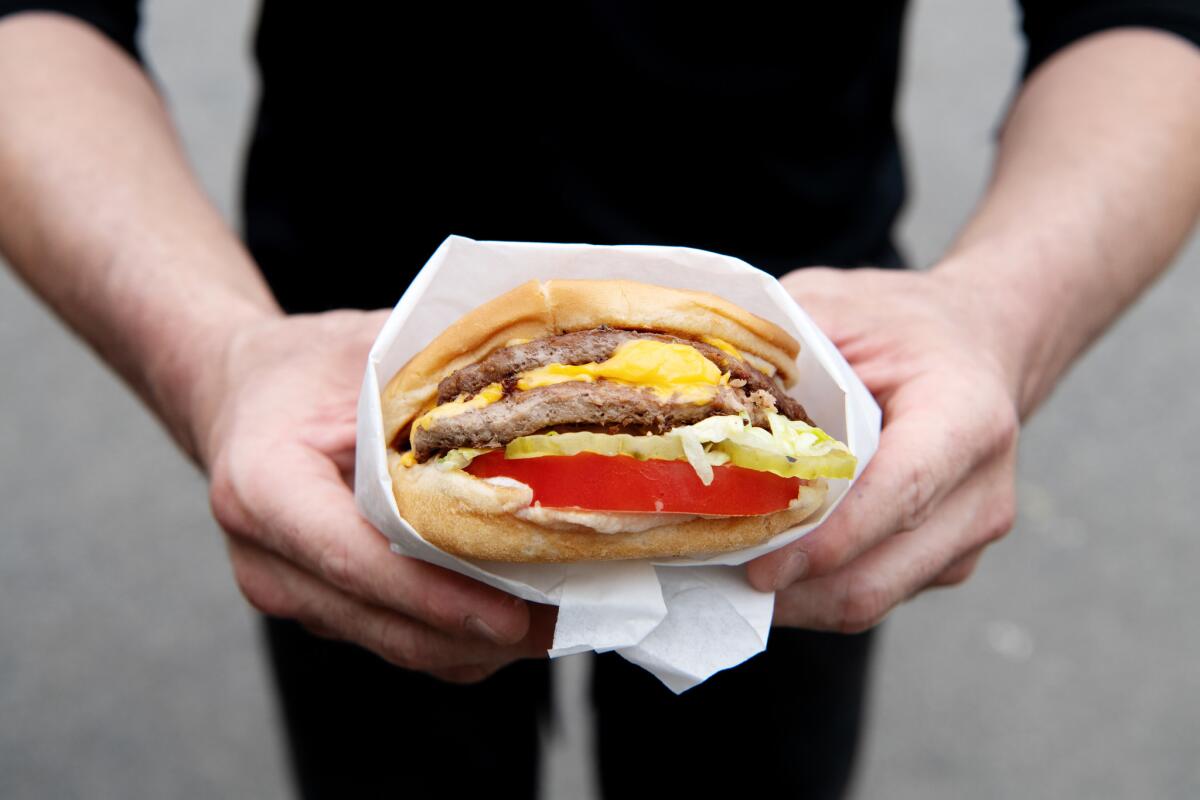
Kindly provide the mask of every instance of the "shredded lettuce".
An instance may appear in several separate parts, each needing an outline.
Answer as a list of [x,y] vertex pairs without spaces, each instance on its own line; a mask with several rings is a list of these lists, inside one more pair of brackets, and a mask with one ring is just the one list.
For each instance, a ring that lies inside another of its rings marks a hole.
[[690,425],[670,432],[667,436],[675,436],[680,442],[686,458],[704,485],[710,485],[713,480],[712,465],[707,461],[704,443],[698,434]]
[[466,448],[456,448],[449,451],[444,455],[435,460],[435,465],[437,469],[444,471],[455,469],[464,469],[472,462],[474,458],[490,451],[486,449]]
[[[678,427],[663,435],[604,434],[587,432],[550,433],[519,437],[505,447],[506,458],[515,459],[589,452],[604,455],[625,455],[640,459],[687,460],[705,485],[711,484],[713,477],[712,467],[727,464],[804,479],[853,477],[856,460],[847,447],[820,429],[773,412],[767,412],[770,430],[752,426],[746,414],[714,416],[692,425]],[[462,448],[450,451],[436,462],[439,469],[463,469],[476,457],[488,450]]]

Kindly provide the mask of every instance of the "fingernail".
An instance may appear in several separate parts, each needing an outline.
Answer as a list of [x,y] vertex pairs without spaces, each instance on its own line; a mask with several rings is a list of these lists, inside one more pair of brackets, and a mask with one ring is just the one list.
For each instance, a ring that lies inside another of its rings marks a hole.
[[782,589],[803,578],[808,569],[808,556],[803,550],[793,550],[786,558],[776,572],[773,584],[776,590]]
[[508,640],[499,634],[483,620],[477,616],[470,615],[465,618],[464,625],[469,632],[498,644],[507,644]]

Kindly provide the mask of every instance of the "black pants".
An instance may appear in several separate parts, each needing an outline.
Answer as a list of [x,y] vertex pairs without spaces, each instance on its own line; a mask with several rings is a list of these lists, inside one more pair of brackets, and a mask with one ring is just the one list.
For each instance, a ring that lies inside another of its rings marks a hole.
[[[839,798],[846,793],[862,720],[870,635],[844,636],[774,628],[767,652],[676,697],[647,672],[610,653],[596,658],[591,694],[595,708],[600,781],[605,798],[630,798],[653,792],[661,796]],[[550,694],[548,661],[528,661],[509,666],[481,684],[459,686],[395,668],[360,648],[313,637],[294,623],[270,619],[265,627],[287,727],[294,774],[304,798],[350,797],[456,798],[469,797],[536,797],[539,754],[539,725],[548,717]]]

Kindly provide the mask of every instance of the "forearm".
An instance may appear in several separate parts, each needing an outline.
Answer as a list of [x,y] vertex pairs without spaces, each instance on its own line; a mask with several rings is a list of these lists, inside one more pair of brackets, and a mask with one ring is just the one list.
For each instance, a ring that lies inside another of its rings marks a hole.
[[978,208],[934,274],[970,286],[1001,315],[1000,333],[1020,412],[1027,416],[1049,393],[1064,370],[1167,265],[1191,229],[1200,205],[1200,51],[1184,41],[1159,32],[1125,29],[1092,36],[1069,47],[1041,66],[1031,77],[1013,105],[1002,134],[992,182]]
[[191,454],[197,453],[192,419],[201,400],[197,390],[230,334],[247,321],[279,312],[251,259],[201,191],[186,162],[160,97],[135,63],[90,27],[58,15],[28,14],[0,21],[0,250],[25,281],[132,385]]
[[516,659],[543,655],[550,645],[553,617],[497,590],[435,566],[389,553],[387,540],[358,514],[345,475],[353,468],[356,400],[367,352],[384,315],[349,312],[283,317],[251,260],[200,191],[189,172],[158,96],[134,63],[91,29],[62,17],[26,16],[0,22],[0,248],[25,279],[122,373],[163,418],[184,447],[209,470],[213,514],[227,533],[234,578],[250,602],[266,614],[298,620],[317,632],[361,644],[394,663],[458,681],[478,680]]

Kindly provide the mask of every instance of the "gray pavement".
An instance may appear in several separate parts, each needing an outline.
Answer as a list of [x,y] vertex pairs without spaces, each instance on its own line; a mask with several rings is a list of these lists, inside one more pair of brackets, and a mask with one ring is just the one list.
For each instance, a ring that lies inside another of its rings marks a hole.
[[[1200,432],[1192,400],[1200,373],[1200,249],[1193,243],[1175,268],[1084,358],[1023,434],[1019,517],[1015,532],[989,552],[975,578],[962,588],[928,594],[898,610],[883,630],[857,793],[859,798],[1184,797],[1200,792],[1200,634],[1191,614],[1200,604],[1193,467],[1200,462]],[[0,797],[181,798],[288,796],[271,695],[251,618],[229,575],[219,534],[208,515],[203,485],[133,398],[8,275],[0,275],[0,481]],[[985,179],[990,142],[1021,57],[1013,13],[1005,3],[918,2],[910,27],[902,113],[915,192],[902,228],[911,256],[919,263],[932,262],[968,212]],[[234,209],[234,176],[252,91],[246,59],[249,10],[234,0],[196,4],[151,0],[146,42],[198,170],[223,211]],[[580,657],[555,665],[566,725],[552,742],[545,783],[550,797],[587,797],[593,782],[582,693],[588,660]]]

